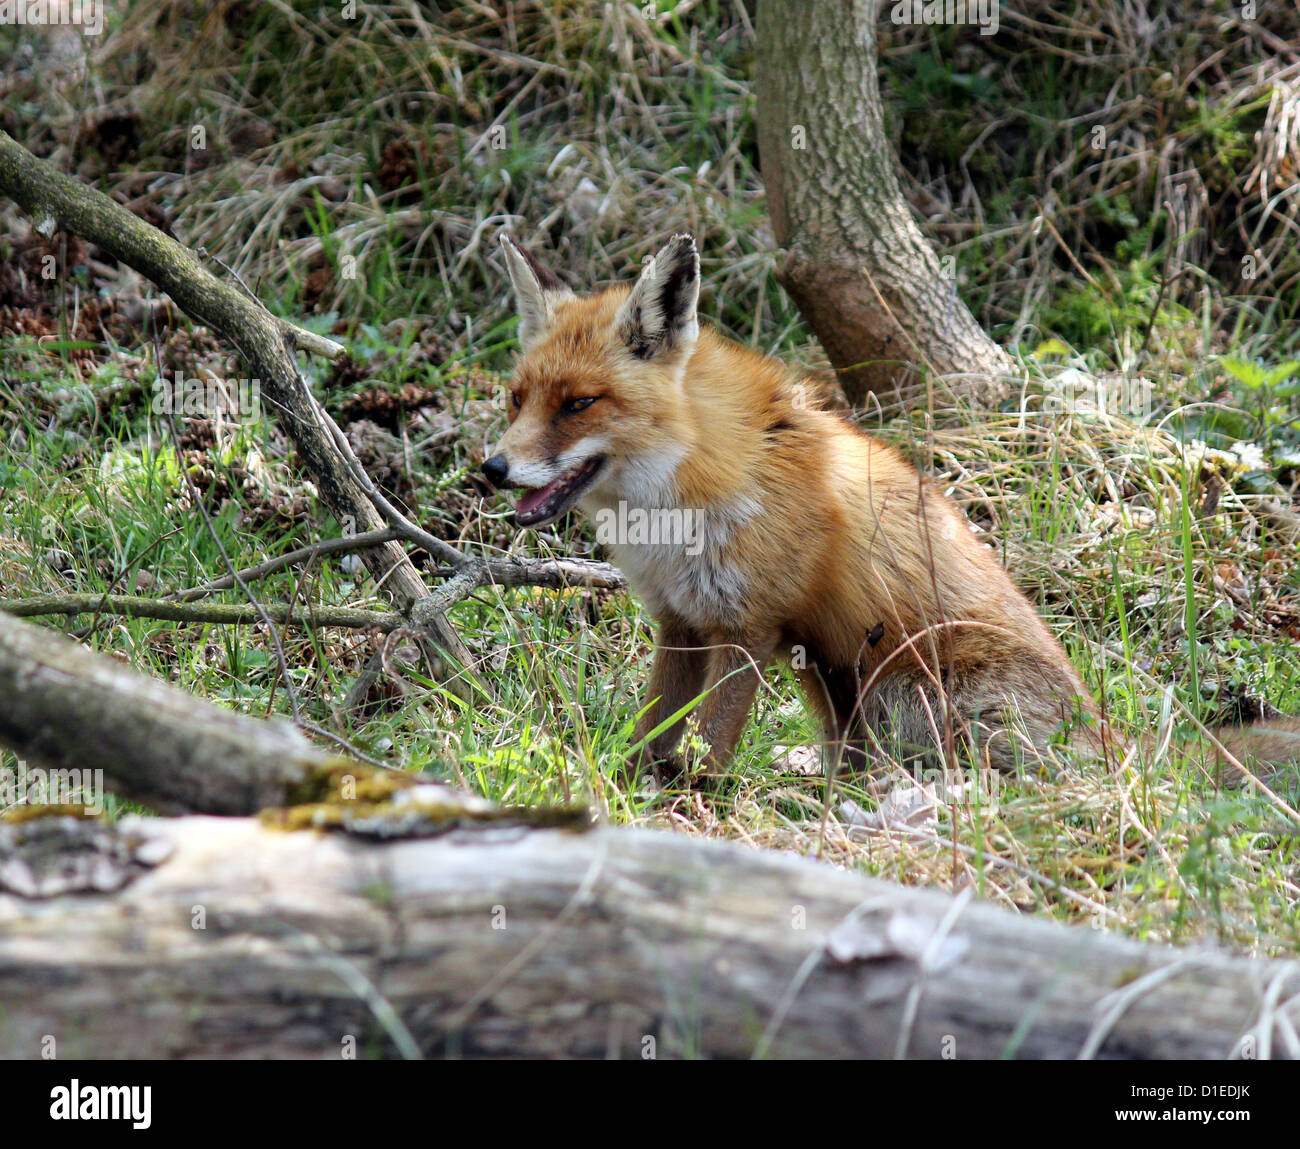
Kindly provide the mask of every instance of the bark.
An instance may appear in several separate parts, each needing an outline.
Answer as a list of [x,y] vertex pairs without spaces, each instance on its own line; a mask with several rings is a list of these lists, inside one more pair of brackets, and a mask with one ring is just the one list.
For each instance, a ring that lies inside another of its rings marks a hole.
[[[268,313],[259,303],[214,277],[193,253],[96,190],[84,186],[28,152],[0,130],[0,193],[13,199],[34,218],[38,232],[48,237],[58,228],[77,234],[144,275],[172,298],[189,317],[215,331],[240,351],[280,419],[329,511],[356,534],[386,525],[368,497],[346,470],[331,439],[314,414],[294,356],[298,344],[325,344]],[[428,591],[400,542],[387,542],[360,553],[368,568],[398,610],[408,614],[415,602],[428,597]],[[420,621],[434,675],[467,698],[470,691],[457,677],[457,669],[472,666],[472,657],[441,612],[426,612]]]
[[821,342],[852,405],[913,403],[921,393],[925,376],[953,395],[990,403],[1008,390],[1004,377],[1016,372],[1011,358],[985,334],[958,295],[954,274],[938,257],[916,223],[901,190],[885,135],[876,68],[875,0],[760,0],[757,15],[756,83],[759,151],[769,210],[778,246],[778,277]]
[[[339,835],[270,830],[250,820],[190,818],[118,825],[130,883],[113,895],[80,892],[36,901],[0,891],[0,1058],[38,1058],[46,1034],[55,1037],[60,1058],[339,1057],[350,1040],[362,1055],[961,1058],[1225,1058],[1239,1047],[1256,1056],[1296,1056],[1300,979],[1292,964],[1173,950],[1036,920],[975,902],[839,872],[824,864],[666,832],[606,827],[583,833],[464,824],[431,839],[377,844]],[[0,828],[0,882],[31,849],[32,823]],[[45,851],[37,865],[55,866],[51,828],[42,826]]]
[[287,805],[337,760],[319,750],[288,722],[258,720],[212,706],[95,653],[62,636],[0,614],[0,743],[31,768],[103,772],[110,790],[163,811],[251,814],[265,807]]

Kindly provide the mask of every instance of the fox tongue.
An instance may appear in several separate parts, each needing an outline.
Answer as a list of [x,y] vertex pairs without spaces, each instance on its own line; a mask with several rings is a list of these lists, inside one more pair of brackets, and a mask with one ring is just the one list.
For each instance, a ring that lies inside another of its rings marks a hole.
[[529,515],[559,491],[566,486],[571,476],[563,476],[544,487],[529,490],[520,495],[516,505],[516,515]]
[[519,496],[515,509],[515,518],[518,525],[525,526],[538,525],[555,517],[565,509],[591,481],[603,463],[603,456],[592,458],[543,487],[526,491]]

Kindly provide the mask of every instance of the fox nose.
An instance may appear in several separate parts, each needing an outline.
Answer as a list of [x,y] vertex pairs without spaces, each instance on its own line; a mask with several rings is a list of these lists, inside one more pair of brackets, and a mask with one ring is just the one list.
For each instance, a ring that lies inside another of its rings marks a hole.
[[500,488],[507,480],[509,465],[504,455],[498,454],[486,460],[482,466],[483,473],[489,482],[495,487]]

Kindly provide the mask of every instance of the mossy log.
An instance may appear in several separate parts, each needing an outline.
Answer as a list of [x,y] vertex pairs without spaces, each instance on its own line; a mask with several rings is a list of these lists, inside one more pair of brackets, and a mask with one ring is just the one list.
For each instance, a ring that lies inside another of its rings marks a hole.
[[339,834],[271,829],[255,820],[188,817],[119,827],[153,858],[171,855],[112,894],[71,894],[39,900],[0,893],[0,1058],[36,1058],[51,1035],[62,1058],[431,1056],[908,1058],[1225,1058],[1237,1052],[1294,1056],[1300,976],[1292,965],[1147,945],[1026,918],[968,899],[853,876],[819,863],[666,832],[606,827],[579,832],[466,821],[433,838],[377,843]]

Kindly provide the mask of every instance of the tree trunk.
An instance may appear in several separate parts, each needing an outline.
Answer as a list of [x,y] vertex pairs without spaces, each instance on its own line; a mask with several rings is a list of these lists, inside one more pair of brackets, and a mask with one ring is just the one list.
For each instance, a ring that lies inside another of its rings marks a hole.
[[957,293],[952,260],[941,261],[917,225],[902,194],[885,136],[876,68],[875,0],[758,0],[756,78],[759,150],[769,212],[780,252],[777,275],[822,344],[852,405],[912,403],[922,391],[922,372],[955,396],[990,402],[1007,392],[1005,376],[1016,372],[1011,358],[983,332]]
[[[37,1058],[51,1036],[60,1058],[339,1057],[350,1047],[362,1055],[870,1058],[1203,1058],[1295,1056],[1300,1010],[1294,964],[1173,950],[1027,918],[976,901],[842,873],[825,864],[667,832],[606,827],[579,832],[468,823],[430,839],[374,843],[334,834],[270,830],[251,819],[189,818],[119,824],[115,831],[72,823],[0,825],[0,1058]],[[37,867],[60,868],[59,844],[84,866],[91,833],[103,852],[117,834],[119,866],[135,874],[116,894],[70,892],[38,901],[4,892],[5,880],[38,845]]]

